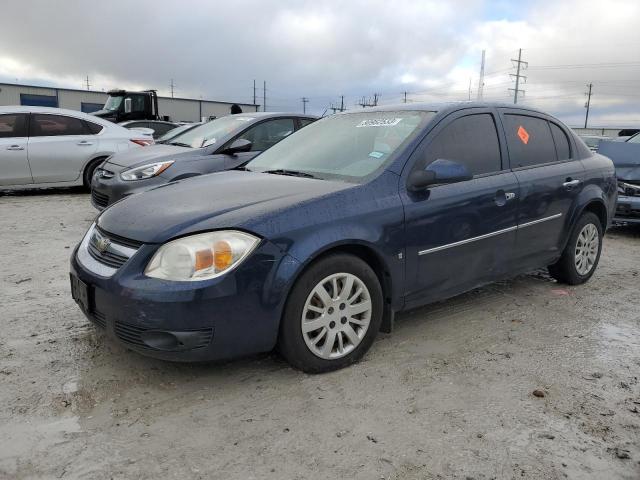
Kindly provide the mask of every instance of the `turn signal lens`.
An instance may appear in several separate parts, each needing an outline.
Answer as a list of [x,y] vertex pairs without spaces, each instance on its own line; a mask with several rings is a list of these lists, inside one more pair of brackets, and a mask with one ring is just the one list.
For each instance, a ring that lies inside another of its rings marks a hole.
[[180,238],[162,245],[154,255],[145,270],[145,275],[155,278],[177,281],[194,281],[211,279],[226,273],[241,263],[253,250],[259,244],[259,239],[252,235],[237,231],[217,231]]

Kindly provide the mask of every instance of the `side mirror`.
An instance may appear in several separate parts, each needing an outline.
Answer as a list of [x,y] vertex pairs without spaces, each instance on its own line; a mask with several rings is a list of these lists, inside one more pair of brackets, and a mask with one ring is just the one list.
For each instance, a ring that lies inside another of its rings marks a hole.
[[473,177],[465,166],[457,162],[444,159],[437,159],[429,165],[423,170],[416,170],[411,173],[408,180],[408,189],[415,192],[423,190],[432,185],[457,183],[464,181],[471,180]]
[[229,155],[233,155],[240,152],[246,152],[251,151],[252,146],[252,142],[248,140],[244,139],[236,139],[231,145],[219,152],[220,153]]
[[132,99],[130,98],[125,98],[124,103],[124,112],[127,113],[131,113],[132,109]]

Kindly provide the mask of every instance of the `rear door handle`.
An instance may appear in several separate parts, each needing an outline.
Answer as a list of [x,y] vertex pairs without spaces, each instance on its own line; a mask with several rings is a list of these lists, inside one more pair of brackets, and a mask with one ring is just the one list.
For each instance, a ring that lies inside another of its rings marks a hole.
[[577,179],[573,180],[569,178],[563,184],[564,187],[570,189],[574,187],[579,185],[581,182],[581,181]]
[[77,145],[82,146],[89,146],[94,144],[91,142],[85,141],[81,141],[77,143]]
[[12,145],[8,147],[7,146],[7,150],[17,151],[22,150],[24,150],[24,147],[19,145]]

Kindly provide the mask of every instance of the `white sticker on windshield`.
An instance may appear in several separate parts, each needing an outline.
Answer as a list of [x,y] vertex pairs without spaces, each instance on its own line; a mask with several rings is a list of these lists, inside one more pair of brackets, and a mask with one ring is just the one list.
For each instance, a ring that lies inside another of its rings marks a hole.
[[403,118],[382,118],[380,119],[376,119],[364,120],[357,125],[356,124],[356,128],[367,127],[385,127],[394,126],[398,124]]
[[372,151],[369,155],[369,157],[372,157],[378,159],[384,156],[384,153],[376,151]]

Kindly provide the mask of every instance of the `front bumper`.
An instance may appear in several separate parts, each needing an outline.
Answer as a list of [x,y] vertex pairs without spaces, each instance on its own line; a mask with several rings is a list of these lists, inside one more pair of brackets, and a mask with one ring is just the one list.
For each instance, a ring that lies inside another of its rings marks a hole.
[[77,260],[77,246],[71,258],[71,273],[88,286],[88,309],[81,309],[88,319],[106,331],[107,335],[130,349],[145,355],[172,361],[203,361],[222,360],[269,351],[275,346],[282,310],[290,282],[299,266],[298,262],[267,241],[263,242],[238,268],[216,279],[198,282],[172,282],[146,277],[141,273],[159,245],[142,245],[136,253],[109,278],[95,274]]
[[100,171],[96,171],[91,183],[91,202],[95,209],[102,210],[114,203],[130,195],[143,192],[150,189],[167,183],[171,181],[161,176],[158,176],[142,180],[134,181],[124,181],[119,178],[119,173],[117,172],[110,178],[101,176]]
[[640,223],[640,196],[631,196],[619,195],[617,199],[616,212],[613,221],[615,222],[636,223]]

